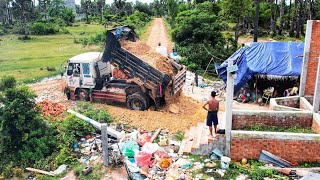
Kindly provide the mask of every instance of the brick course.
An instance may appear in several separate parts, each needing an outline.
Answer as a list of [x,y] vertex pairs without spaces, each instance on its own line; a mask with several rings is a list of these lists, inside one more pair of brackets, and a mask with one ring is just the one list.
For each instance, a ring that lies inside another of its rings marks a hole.
[[308,66],[306,82],[305,91],[305,95],[314,95],[316,78],[317,77],[318,65],[318,59],[320,55],[320,30],[320,22],[316,21],[312,21],[312,30],[311,34],[310,51],[308,63]]
[[289,161],[294,162],[320,162],[320,145],[319,141],[290,140],[265,139],[252,139],[232,138],[231,143],[231,159],[239,162],[242,158],[253,159],[257,160],[259,157],[262,150],[265,150]]
[[260,124],[267,127],[270,126],[275,126],[283,128],[288,128],[297,125],[299,125],[304,128],[311,128],[312,122],[312,114],[292,114],[283,112],[283,113],[280,117],[278,114],[268,113],[245,114],[236,114],[234,113],[232,117],[232,129],[235,130],[240,130],[246,127],[251,127],[255,125]]

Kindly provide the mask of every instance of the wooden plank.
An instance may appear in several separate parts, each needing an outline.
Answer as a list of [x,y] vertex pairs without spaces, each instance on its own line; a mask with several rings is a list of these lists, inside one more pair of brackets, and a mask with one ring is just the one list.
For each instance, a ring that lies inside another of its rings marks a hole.
[[26,170],[33,172],[34,172],[47,175],[51,176],[55,176],[56,175],[52,172],[45,171],[33,168],[28,168],[30,167],[26,168]]
[[183,139],[180,146],[178,153],[180,155],[182,155],[184,151],[185,145],[186,147],[186,141],[188,140],[184,139]]
[[153,142],[157,137],[161,131],[161,128],[158,128],[151,138],[151,142]]

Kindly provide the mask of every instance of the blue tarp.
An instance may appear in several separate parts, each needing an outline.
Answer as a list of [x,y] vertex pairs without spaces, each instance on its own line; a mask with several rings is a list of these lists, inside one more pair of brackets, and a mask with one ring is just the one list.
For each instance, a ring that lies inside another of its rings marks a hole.
[[248,46],[243,47],[237,51],[230,57],[220,65],[215,65],[216,70],[220,78],[225,82],[227,81],[227,65],[229,59],[233,59],[235,65],[237,63],[238,69],[235,81],[235,93],[255,75],[265,75],[288,76],[299,76],[301,71],[303,50],[304,50],[304,43],[300,42],[258,42],[256,43],[252,43]]

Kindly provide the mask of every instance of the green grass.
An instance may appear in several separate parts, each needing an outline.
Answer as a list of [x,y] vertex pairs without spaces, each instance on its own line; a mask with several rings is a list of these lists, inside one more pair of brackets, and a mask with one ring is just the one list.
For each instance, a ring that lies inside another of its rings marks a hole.
[[316,132],[315,132],[311,129],[304,128],[298,125],[293,126],[289,128],[283,128],[275,126],[269,126],[267,127],[261,124],[257,124],[251,127],[246,127],[241,130],[254,131],[260,131],[277,132],[286,132],[297,133],[301,133],[316,134]]
[[[74,39],[77,38],[89,36],[103,31],[104,29],[103,25],[91,24],[86,24],[77,22],[74,26],[65,28],[70,32],[70,34],[38,36],[31,36],[32,39],[27,41],[22,41],[18,40],[19,35],[9,35],[1,36],[0,47],[0,76],[9,75],[16,77],[19,82],[28,82],[35,81],[48,76],[59,74],[61,63],[70,58],[78,54],[91,51],[97,51],[101,50],[101,47],[95,46],[83,47],[82,45],[74,43]],[[57,71],[52,71],[50,72],[45,69],[48,67],[55,67]],[[43,67],[43,71],[39,69]]]
[[152,25],[153,19],[151,19],[144,27],[138,28],[135,30],[138,35],[140,40],[145,41],[147,41],[148,37],[149,33],[148,35],[148,30],[151,25]]

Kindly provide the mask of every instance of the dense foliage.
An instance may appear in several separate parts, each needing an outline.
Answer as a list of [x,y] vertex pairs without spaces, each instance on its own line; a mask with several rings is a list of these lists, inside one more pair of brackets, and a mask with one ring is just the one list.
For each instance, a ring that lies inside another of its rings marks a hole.
[[235,48],[235,44],[226,40],[221,33],[222,29],[222,23],[217,13],[213,11],[215,4],[208,2],[204,2],[206,3],[198,4],[195,8],[188,10],[183,11],[178,14],[175,20],[175,25],[172,34],[173,39],[176,43],[176,47],[178,51],[185,59],[182,60],[182,63],[186,64],[190,70],[194,70],[205,69],[211,59],[211,58],[215,58],[213,62],[221,62],[221,59],[226,58],[230,53],[234,52]]
[[0,96],[0,157],[1,161],[0,166],[0,174],[10,162],[14,166],[25,166],[30,165],[39,160],[46,157],[56,150],[57,146],[56,137],[56,131],[41,117],[40,112],[36,105],[34,92],[30,91],[28,87],[24,86],[15,86],[15,80],[11,77],[3,77],[0,83],[1,87]]

